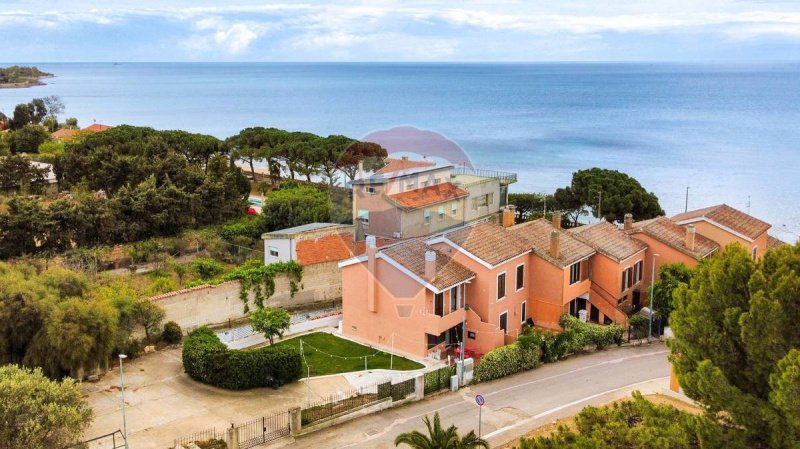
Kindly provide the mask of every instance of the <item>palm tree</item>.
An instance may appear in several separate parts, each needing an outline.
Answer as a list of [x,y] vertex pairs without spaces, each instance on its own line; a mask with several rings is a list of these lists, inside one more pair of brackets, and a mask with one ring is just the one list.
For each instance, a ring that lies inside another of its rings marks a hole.
[[477,448],[489,449],[488,443],[484,440],[480,438],[472,431],[467,434],[463,438],[458,435],[457,427],[453,425],[446,429],[442,427],[438,412],[436,412],[432,424],[428,416],[422,419],[427,428],[428,435],[425,435],[418,431],[413,431],[404,433],[397,436],[395,440],[395,446],[405,444],[414,449],[479,449]]

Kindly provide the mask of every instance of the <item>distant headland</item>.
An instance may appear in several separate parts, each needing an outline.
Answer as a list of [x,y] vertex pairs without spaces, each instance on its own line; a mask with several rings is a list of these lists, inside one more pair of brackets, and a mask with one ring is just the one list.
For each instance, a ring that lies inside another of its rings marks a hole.
[[16,66],[17,65],[5,68],[0,68],[0,88],[24,88],[43,85],[45,84],[40,79],[55,76],[52,74],[41,71],[36,67]]

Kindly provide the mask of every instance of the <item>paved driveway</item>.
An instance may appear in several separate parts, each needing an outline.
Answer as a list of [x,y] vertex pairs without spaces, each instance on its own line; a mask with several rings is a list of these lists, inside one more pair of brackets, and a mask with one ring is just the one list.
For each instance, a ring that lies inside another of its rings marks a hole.
[[[231,422],[244,422],[280,410],[299,405],[311,398],[326,396],[352,387],[342,375],[291,384],[276,390],[262,388],[243,391],[228,391],[211,387],[192,380],[183,372],[180,349],[169,349],[141,357],[125,364],[125,398],[130,448],[136,449],[164,449],[176,438],[213,427],[220,428],[229,427]],[[94,411],[94,421],[85,434],[86,438],[96,437],[122,428],[121,400],[119,372],[115,369],[97,383],[84,383],[84,392]]]

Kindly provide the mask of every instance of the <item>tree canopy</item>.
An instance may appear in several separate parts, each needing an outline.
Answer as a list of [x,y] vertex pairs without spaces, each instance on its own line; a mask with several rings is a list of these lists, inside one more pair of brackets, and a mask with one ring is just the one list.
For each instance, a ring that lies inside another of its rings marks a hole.
[[591,209],[592,214],[597,218],[604,218],[610,222],[622,222],[626,213],[632,213],[637,220],[653,218],[664,214],[656,196],[652,193],[646,191],[637,180],[624,173],[618,171],[598,168],[593,168],[573,173],[571,185],[556,190],[554,198],[574,223],[588,205]]
[[271,192],[264,200],[262,213],[264,224],[264,232],[302,225],[314,222],[328,222],[330,218],[331,204],[328,194],[310,186],[295,186],[290,186]]
[[458,433],[457,427],[453,425],[447,428],[443,428],[438,412],[436,412],[432,422],[428,416],[422,418],[427,430],[427,435],[417,431],[413,431],[400,434],[394,439],[395,446],[405,445],[413,449],[477,449],[479,448],[488,449],[489,445],[486,441],[480,438],[472,431],[462,437]]
[[670,344],[672,360],[681,385],[689,396],[701,402],[710,416],[721,421],[727,429],[739,434],[742,441],[750,448],[794,448],[800,439],[800,404],[797,381],[800,376],[800,295],[800,246],[785,246],[768,251],[760,262],[754,262],[748,251],[738,245],[727,246],[721,254],[702,263],[694,272],[689,286],[681,285],[674,293],[675,307],[670,320],[675,337]]
[[15,365],[0,366],[0,449],[44,449],[61,448],[75,442],[91,422],[92,412],[88,404],[83,400],[80,385],[71,379],[58,382],[47,379],[40,369],[32,369],[22,368]]

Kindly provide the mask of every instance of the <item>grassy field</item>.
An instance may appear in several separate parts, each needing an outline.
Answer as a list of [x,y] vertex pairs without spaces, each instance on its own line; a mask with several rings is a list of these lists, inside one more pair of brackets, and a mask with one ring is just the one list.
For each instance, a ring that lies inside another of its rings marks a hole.
[[[300,340],[303,340],[303,348],[306,361],[310,368],[310,375],[314,376],[341,373],[364,370],[365,366],[363,356],[367,355],[367,369],[390,369],[390,354],[325,333],[313,333],[277,342],[274,346],[287,346],[300,349]],[[393,358],[393,370],[413,370],[423,368],[424,365],[396,355]],[[305,365],[303,375],[307,373]]]

